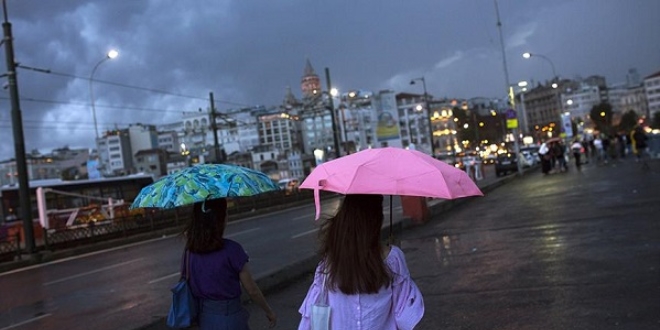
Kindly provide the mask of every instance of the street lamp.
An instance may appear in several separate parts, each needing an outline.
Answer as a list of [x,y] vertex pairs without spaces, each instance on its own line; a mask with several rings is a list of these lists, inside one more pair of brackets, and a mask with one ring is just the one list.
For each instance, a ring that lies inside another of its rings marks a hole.
[[527,91],[527,87],[528,85],[527,81],[521,81],[517,84],[520,88],[519,92],[520,92],[522,120],[523,124],[522,126],[523,132],[523,134],[527,134],[529,129],[528,126],[528,122],[526,110],[525,105],[525,92]]
[[539,54],[533,54],[529,52],[527,52],[522,54],[523,58],[528,59],[532,57],[538,57],[543,59],[550,63],[552,69],[553,75],[553,79],[558,77],[557,76],[554,64],[549,58],[543,55]]
[[425,106],[427,110],[427,114],[429,130],[430,152],[431,156],[435,156],[434,147],[434,135],[431,116],[432,117],[431,109],[429,104],[428,95],[424,76],[419,78],[415,78],[410,81],[410,84],[413,85],[418,81],[422,82],[424,94],[424,100]]
[[523,58],[528,59],[532,57],[538,57],[543,59],[548,62],[551,66],[553,74],[553,80],[556,80],[556,82],[553,82],[551,86],[552,88],[557,90],[555,97],[556,97],[557,108],[558,107],[557,111],[561,117],[562,108],[561,99],[559,87],[558,83],[559,79],[556,72],[554,64],[550,58],[540,54],[534,54],[527,52],[522,54]]
[[337,122],[334,105],[333,99],[334,95],[332,94],[334,89],[335,96],[339,92],[332,87],[330,76],[329,68],[326,67],[325,70],[326,81],[328,90],[328,98],[329,108],[331,116],[332,126],[332,133],[333,143],[335,150],[335,157],[339,158],[341,154],[339,147],[339,143],[340,137],[338,137]]
[[96,138],[97,139],[99,138],[99,134],[96,115],[94,99],[93,90],[93,78],[96,71],[99,66],[107,60],[116,58],[120,54],[114,49],[108,52],[105,57],[98,62],[94,67],[90,76],[89,81],[90,98],[93,116]]

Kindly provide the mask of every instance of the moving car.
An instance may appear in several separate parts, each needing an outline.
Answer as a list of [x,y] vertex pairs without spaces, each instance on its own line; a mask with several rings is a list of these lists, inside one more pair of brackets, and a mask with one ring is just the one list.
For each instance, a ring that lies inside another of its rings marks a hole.
[[452,152],[442,152],[437,154],[435,158],[448,164],[452,166],[456,166],[457,164],[457,159],[456,155]]
[[517,156],[515,152],[508,152],[504,153],[498,154],[497,158],[495,162],[495,172],[497,177],[507,174],[509,172],[515,172],[518,170],[517,166]]
[[279,184],[280,189],[284,190],[286,195],[289,195],[293,193],[298,191],[299,186],[301,182],[298,178],[285,178],[287,179],[282,179],[278,181],[278,186]]

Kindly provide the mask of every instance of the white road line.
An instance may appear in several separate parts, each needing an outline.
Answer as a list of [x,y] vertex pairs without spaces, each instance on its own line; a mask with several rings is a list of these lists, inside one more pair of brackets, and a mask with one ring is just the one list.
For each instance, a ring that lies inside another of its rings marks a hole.
[[259,227],[255,228],[254,228],[243,231],[230,234],[224,236],[225,238],[229,238],[244,234],[254,231],[258,230],[261,228]]
[[295,239],[312,233],[316,232],[320,229],[317,228],[315,229],[301,233],[291,237],[291,239]]
[[311,214],[295,217],[290,220],[295,221],[303,219],[309,219],[307,220],[313,219],[313,215],[310,213]]
[[48,314],[41,315],[37,317],[15,324],[12,325],[7,327],[1,328],[0,330],[6,330],[11,329],[30,323],[38,320],[52,315],[53,314],[48,313]]
[[171,278],[180,276],[180,272],[177,272],[166,276],[149,281],[148,284],[152,284],[165,280],[171,279]]
[[53,281],[44,283],[43,286],[46,286],[62,282],[81,277],[96,273],[102,272],[111,269],[123,266],[129,264],[137,262],[142,260],[145,258],[140,258],[132,260],[113,265],[101,268],[95,270],[74,275],[66,277]]
[[26,267],[2,273],[0,273],[0,277],[11,274],[44,267],[50,265],[52,265],[68,261],[87,257],[127,248],[135,246],[147,244],[157,241],[172,238],[177,236],[175,234],[170,236],[165,236],[157,238],[119,246],[111,248],[79,255],[61,259]]

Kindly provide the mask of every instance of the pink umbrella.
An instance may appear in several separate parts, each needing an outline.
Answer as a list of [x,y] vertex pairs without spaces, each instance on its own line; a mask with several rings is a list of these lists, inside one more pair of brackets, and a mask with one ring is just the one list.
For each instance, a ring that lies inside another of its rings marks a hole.
[[320,215],[320,204],[319,191],[324,190],[344,194],[373,194],[429,197],[447,199],[453,199],[471,196],[484,196],[481,191],[465,172],[419,151],[388,147],[365,150],[324,163],[315,168],[299,187],[303,189],[313,189],[316,209],[316,220]]

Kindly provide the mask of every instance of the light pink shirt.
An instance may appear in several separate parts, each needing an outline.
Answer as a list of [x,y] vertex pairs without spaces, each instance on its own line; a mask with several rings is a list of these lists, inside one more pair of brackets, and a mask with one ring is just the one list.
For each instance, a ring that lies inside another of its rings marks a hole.
[[[338,291],[329,291],[328,300],[331,310],[331,329],[349,329],[362,330],[413,329],[423,316],[424,312],[424,306],[422,294],[410,276],[403,253],[397,246],[392,246],[390,252],[385,261],[393,276],[392,286],[382,288],[377,294],[364,294],[346,295]],[[318,298],[323,280],[320,263],[316,270],[313,282],[299,310],[302,317],[298,330],[305,330],[311,329],[311,323],[310,319],[312,307]]]

